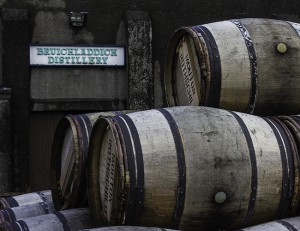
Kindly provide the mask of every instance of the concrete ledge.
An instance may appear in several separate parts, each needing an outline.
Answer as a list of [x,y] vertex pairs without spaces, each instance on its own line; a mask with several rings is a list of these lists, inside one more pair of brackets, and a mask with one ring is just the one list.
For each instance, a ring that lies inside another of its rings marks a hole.
[[121,99],[115,98],[117,99],[97,100],[85,99],[78,101],[73,101],[63,100],[59,101],[51,100],[31,101],[31,106],[30,104],[31,111],[77,111],[75,110],[82,111],[106,111],[125,110],[127,107],[127,99]]
[[13,89],[11,96],[13,103],[11,106],[11,119],[12,123],[11,128],[11,136],[13,140],[13,145],[11,155],[11,162],[13,170],[13,191],[26,191],[28,188],[29,179],[28,178],[28,150],[29,144],[28,140],[29,128],[29,79],[30,75],[29,64],[29,51],[28,46],[31,40],[30,14],[28,9],[16,9],[1,8],[2,18],[2,42],[3,56],[6,57],[2,59],[3,69],[2,67],[3,74],[2,79],[4,85]]

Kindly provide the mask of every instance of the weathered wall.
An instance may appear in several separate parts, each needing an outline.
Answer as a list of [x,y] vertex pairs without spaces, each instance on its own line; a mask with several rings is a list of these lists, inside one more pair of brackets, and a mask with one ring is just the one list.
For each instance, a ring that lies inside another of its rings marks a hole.
[[12,126],[12,141],[13,145],[12,158],[14,181],[14,189],[17,191],[22,191],[26,189],[26,186],[28,170],[27,164],[28,160],[28,142],[29,120],[29,59],[28,44],[30,41],[30,30],[29,15],[27,10],[9,9],[2,11],[2,29],[3,51],[3,85],[12,89],[11,102],[12,100],[11,114]]
[[[47,110],[121,110],[126,108],[127,90],[126,68],[83,67],[68,68],[58,67],[31,67],[31,82],[30,87],[31,109],[40,111]],[[104,44],[95,41],[96,33],[92,33],[98,29],[93,29],[88,26],[81,28],[74,28],[70,26],[69,19],[69,11],[59,9],[66,6],[61,1],[57,2],[49,2],[49,6],[54,6],[58,8],[54,11],[49,9],[34,11],[32,14],[32,44],[83,44],[87,45]],[[48,6],[44,3],[31,2],[33,6],[40,7],[44,7]],[[122,45],[126,43],[120,44],[116,43],[116,35],[108,44]],[[87,101],[90,103],[81,103]]]
[[[218,0],[189,0],[185,1],[173,0],[156,1],[144,0],[87,0],[0,0],[0,7],[2,7],[2,47],[0,42],[0,57],[3,52],[3,64],[0,68],[0,84],[13,88],[12,121],[12,131],[14,144],[13,161],[15,168],[14,176],[15,182],[15,190],[26,190],[28,186],[28,124],[30,111],[109,110],[128,108],[133,109],[142,109],[166,106],[164,101],[162,81],[164,70],[164,62],[167,45],[174,31],[181,26],[188,26],[233,18],[256,17],[264,17],[297,20],[300,13],[300,0],[287,0],[283,1],[273,0],[255,0],[251,1],[241,0],[222,1]],[[127,67],[122,69],[98,68],[29,68],[28,55],[28,47],[29,43],[36,44],[117,44],[127,45]],[[88,11],[87,24],[81,28],[72,27],[69,23],[69,15],[71,11]]]

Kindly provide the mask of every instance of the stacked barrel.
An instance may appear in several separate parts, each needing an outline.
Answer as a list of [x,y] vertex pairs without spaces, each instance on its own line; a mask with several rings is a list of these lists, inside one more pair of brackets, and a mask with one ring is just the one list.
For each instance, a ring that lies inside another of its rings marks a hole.
[[[181,28],[174,33],[167,49],[164,82],[169,108],[130,113],[126,115],[99,118],[95,123],[90,140],[88,170],[88,195],[93,220],[99,225],[132,225],[151,226],[187,230],[200,230],[237,229],[273,220],[297,215],[299,208],[299,129],[297,123],[299,116],[289,116],[285,118],[277,115],[297,115],[300,111],[300,70],[299,66],[300,48],[300,27],[297,23],[266,19],[239,19]],[[259,117],[252,114],[271,117]]]
[[[51,161],[51,193],[51,200],[35,200],[31,203],[20,203],[26,199],[14,198],[1,198],[0,229],[7,230],[82,230],[99,227],[93,230],[237,230],[293,230],[300,230],[299,206],[300,200],[300,64],[300,25],[295,23],[268,19],[239,19],[181,28],[175,32],[169,43],[166,56],[164,80],[166,98],[169,107],[135,112],[104,112],[64,116],[57,127],[53,143]],[[6,208],[13,205],[19,206],[14,208]]]
[[170,41],[166,55],[165,76],[165,82],[166,96],[169,106],[186,105],[217,107],[243,112],[266,115],[299,113],[300,106],[299,95],[300,74],[299,61],[300,49],[299,45],[300,39],[300,29],[298,23],[267,19],[239,19],[219,22],[189,27],[183,27],[177,30]]
[[[284,120],[274,117],[260,117],[248,114],[207,107],[187,106],[179,106],[132,113],[126,115],[99,118],[94,126],[90,140],[88,173],[90,209],[94,220],[99,225],[131,225],[154,226],[184,230],[201,230],[236,229],[277,219],[297,215],[299,207],[299,143],[297,136],[299,131],[296,126],[294,131],[290,129]],[[300,117],[295,116],[293,122],[297,123]]]

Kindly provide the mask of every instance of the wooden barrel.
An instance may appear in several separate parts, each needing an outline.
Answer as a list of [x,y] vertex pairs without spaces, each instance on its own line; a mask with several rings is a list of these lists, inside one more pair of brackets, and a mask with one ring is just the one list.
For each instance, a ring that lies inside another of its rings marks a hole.
[[5,208],[0,210],[0,223],[6,222],[10,222],[25,218],[32,217],[34,217],[51,213],[55,212],[54,206],[52,201],[50,202],[43,202],[27,205],[20,206],[11,208]]
[[300,217],[294,217],[292,218],[282,219],[266,223],[261,224],[259,225],[246,228],[239,230],[240,231],[300,231]]
[[175,32],[169,42],[166,57],[164,79],[166,97],[169,106],[182,105],[201,105],[221,108],[260,115],[291,114],[300,113],[300,69],[299,65],[300,59],[300,24],[272,19],[259,19],[249,18],[247,19],[231,20],[180,28]]
[[299,205],[299,164],[298,151],[295,141],[283,124],[272,118],[264,118],[247,114],[205,107],[182,106],[131,113],[119,116],[98,119],[94,126],[90,140],[88,167],[88,192],[92,218],[99,225],[128,225],[153,226],[187,230],[200,230],[235,229],[293,215],[297,212]]
[[52,201],[52,195],[50,190],[44,190],[46,191],[41,191],[23,194],[15,196],[10,196],[0,197],[0,209],[3,208],[12,208],[14,207],[26,205],[33,204],[41,202],[47,202]]
[[51,189],[53,197],[53,202],[57,210],[74,208],[79,207],[87,207],[86,188],[86,163],[88,151],[90,134],[94,123],[100,115],[103,116],[112,116],[123,113],[121,112],[100,112],[98,113],[68,115],[61,119],[56,129],[53,140],[51,158]]
[[91,229],[84,229],[80,231],[174,231],[170,229],[169,229],[154,227],[148,227],[130,226],[112,226],[108,227],[104,227]]
[[79,208],[77,209],[73,209],[56,212],[49,214],[24,219],[11,222],[5,222],[0,225],[0,230],[7,231],[42,231],[73,231],[88,228],[93,228],[94,226],[91,220],[90,216],[89,209],[85,208]]

